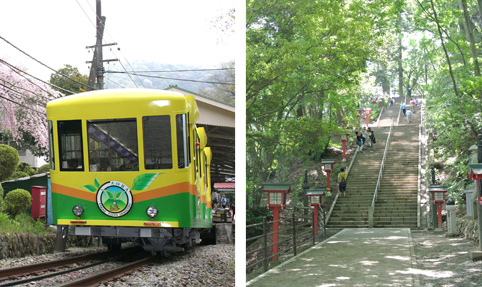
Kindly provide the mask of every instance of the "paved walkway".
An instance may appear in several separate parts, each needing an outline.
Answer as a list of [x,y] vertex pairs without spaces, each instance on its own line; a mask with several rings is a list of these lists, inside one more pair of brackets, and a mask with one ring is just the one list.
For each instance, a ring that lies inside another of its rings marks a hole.
[[273,269],[248,282],[246,286],[304,286],[399,286],[419,286],[416,269],[413,265],[415,261],[411,237],[410,228],[391,228],[373,229],[363,228],[361,229],[344,229],[334,236],[324,241]]

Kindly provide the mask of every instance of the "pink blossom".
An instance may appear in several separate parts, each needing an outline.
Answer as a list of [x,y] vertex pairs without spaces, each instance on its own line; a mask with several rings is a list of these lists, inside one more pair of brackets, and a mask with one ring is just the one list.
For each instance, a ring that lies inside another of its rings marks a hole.
[[17,145],[22,146],[24,139],[24,134],[29,134],[34,140],[38,148],[42,153],[46,154],[48,150],[48,136],[46,116],[46,103],[52,100],[64,96],[59,92],[54,90],[48,85],[27,76],[23,77],[4,64],[0,62],[0,132],[9,136]]

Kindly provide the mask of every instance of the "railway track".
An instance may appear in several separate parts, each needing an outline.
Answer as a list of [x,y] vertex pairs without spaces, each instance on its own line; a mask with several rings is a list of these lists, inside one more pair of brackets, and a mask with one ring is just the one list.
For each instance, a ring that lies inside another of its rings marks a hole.
[[107,282],[113,279],[120,277],[125,274],[129,273],[141,267],[149,264],[153,262],[158,257],[154,256],[149,256],[151,257],[144,258],[119,267],[115,268],[89,276],[72,281],[65,284],[57,285],[58,286],[96,286],[103,282]]
[[[112,251],[92,254],[70,258],[40,263],[18,267],[5,269],[0,269],[0,286],[13,286],[46,279],[78,271],[124,258],[136,256],[140,255],[141,247],[135,247],[116,251]],[[90,286],[107,281],[113,278],[129,272],[153,261],[153,257],[144,257],[139,260],[133,261],[129,259],[130,262],[119,267],[113,268],[109,268],[105,271],[94,274],[89,274],[85,277],[69,282],[59,286]]]

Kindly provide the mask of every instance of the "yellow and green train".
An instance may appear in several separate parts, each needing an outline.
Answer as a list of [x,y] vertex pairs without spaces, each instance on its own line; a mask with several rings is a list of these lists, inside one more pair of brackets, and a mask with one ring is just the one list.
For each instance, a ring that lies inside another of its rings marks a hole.
[[75,235],[98,236],[109,240],[109,247],[118,248],[127,238],[142,241],[146,250],[157,251],[176,251],[200,241],[200,230],[211,228],[211,190],[210,173],[211,151],[207,145],[207,136],[203,127],[196,127],[196,122],[199,118],[199,111],[193,96],[165,91],[144,89],[120,89],[88,92],[65,97],[47,103],[47,116],[50,140],[51,190],[53,222],[59,226],[75,226]]

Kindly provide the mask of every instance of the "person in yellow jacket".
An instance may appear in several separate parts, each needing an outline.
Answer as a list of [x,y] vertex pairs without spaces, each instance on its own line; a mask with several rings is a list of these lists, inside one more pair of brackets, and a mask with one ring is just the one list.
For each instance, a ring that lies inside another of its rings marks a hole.
[[344,196],[342,197],[346,197],[346,179],[347,175],[345,171],[345,168],[341,168],[340,172],[338,175],[339,192]]

